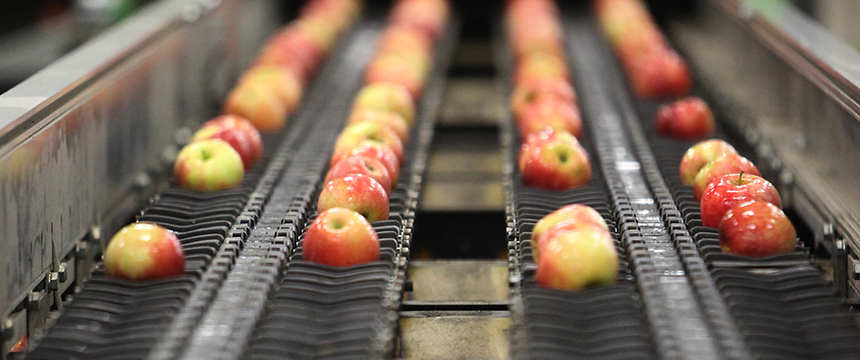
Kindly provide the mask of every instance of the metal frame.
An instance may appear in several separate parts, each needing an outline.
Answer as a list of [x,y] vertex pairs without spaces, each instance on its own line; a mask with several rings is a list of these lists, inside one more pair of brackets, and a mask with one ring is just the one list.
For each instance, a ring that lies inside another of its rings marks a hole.
[[700,81],[723,112],[722,116],[753,148],[763,171],[775,180],[786,204],[801,214],[813,231],[817,248],[827,250],[832,256],[833,276],[838,288],[854,303],[860,301],[860,283],[854,280],[860,241],[860,184],[860,161],[855,154],[860,154],[860,69],[856,65],[860,59],[860,52],[845,43],[791,5],[779,2],[757,2],[746,0],[699,0],[698,13],[693,22],[681,21],[669,24],[669,33],[701,77]]
[[7,249],[0,254],[0,324],[2,331],[3,356],[25,334],[32,336],[44,326],[52,308],[62,308],[61,296],[76,281],[86,279],[108,236],[127,222],[149,196],[165,184],[175,153],[187,136],[181,129],[197,124],[213,113],[214,99],[220,99],[241,67],[249,63],[264,39],[278,23],[273,0],[186,0],[157,2],[140,10],[137,14],[64,57],[0,96],[0,247]]

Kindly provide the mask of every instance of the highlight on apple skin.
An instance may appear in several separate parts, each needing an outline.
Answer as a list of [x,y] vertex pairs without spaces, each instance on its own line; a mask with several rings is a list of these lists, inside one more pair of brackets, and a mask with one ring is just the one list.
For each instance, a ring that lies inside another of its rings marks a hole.
[[529,137],[526,143],[522,145],[520,152],[519,166],[523,181],[526,186],[558,191],[567,190],[586,185],[591,181],[591,167],[588,155],[573,135],[562,131],[551,131],[547,130]]
[[753,200],[736,205],[727,211],[720,222],[719,231],[720,242],[723,252],[754,257],[761,257],[794,252],[797,246],[797,235],[794,226],[781,209],[770,202]]
[[179,152],[174,168],[174,177],[178,186],[185,189],[205,192],[229,189],[240,186],[244,175],[244,169],[241,156],[226,142],[220,139],[208,139],[190,143]]
[[107,247],[104,257],[104,267],[107,276],[125,279],[142,281],[151,280],[181,275],[185,273],[185,256],[180,242],[173,232],[163,227],[150,223],[140,222],[126,226],[114,235]]
[[702,226],[718,228],[721,220],[726,212],[735,205],[753,200],[769,202],[780,208],[782,207],[780,197],[776,189],[770,182],[759,176],[750,174],[739,173],[720,176],[709,184],[704,193],[701,200],[701,208]]
[[320,194],[318,202],[318,210],[322,212],[337,207],[349,209],[359,213],[369,221],[374,222],[388,219],[389,213],[389,199],[382,185],[372,178],[361,174],[351,174],[344,177],[335,179],[326,183]]
[[739,155],[726,154],[717,158],[704,166],[696,176],[693,186],[694,196],[697,201],[701,201],[702,196],[707,186],[717,178],[723,175],[743,172],[748,174],[760,176],[761,174],[753,163],[749,160]]
[[369,222],[362,216],[356,212],[345,208],[331,208],[319,214],[306,231],[302,244],[303,260],[339,267],[350,266],[379,260],[380,255],[380,248],[377,234]]

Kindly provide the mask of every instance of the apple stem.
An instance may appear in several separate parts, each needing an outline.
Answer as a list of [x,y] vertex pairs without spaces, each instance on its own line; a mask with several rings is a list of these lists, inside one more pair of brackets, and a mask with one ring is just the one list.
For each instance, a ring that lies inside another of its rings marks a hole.
[[738,178],[738,184],[741,184],[742,182],[742,177],[744,172],[742,171],[740,171]]

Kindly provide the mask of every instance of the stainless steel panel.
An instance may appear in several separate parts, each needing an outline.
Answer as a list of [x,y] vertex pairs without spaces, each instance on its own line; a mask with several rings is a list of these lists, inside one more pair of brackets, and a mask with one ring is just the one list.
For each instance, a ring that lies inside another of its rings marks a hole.
[[[852,230],[858,228],[851,215],[860,213],[860,135],[860,53],[787,4],[779,2],[760,2],[772,6],[762,7],[751,1],[727,0],[700,1],[700,13],[693,21],[670,24],[671,35],[696,69],[702,83],[714,96],[728,121],[748,140],[756,155],[756,162],[768,178],[776,183],[788,206],[796,210],[809,220],[818,242],[834,253],[838,252],[834,239],[844,236],[855,250],[860,246],[860,234]],[[826,235],[825,227],[836,230],[836,236]],[[837,269],[836,274],[845,274],[844,269]],[[845,286],[844,281],[838,281],[841,288]]]
[[[169,174],[169,166],[176,149],[176,130],[197,123],[213,113],[213,103],[218,96],[208,92],[214,72],[223,71],[226,84],[235,77],[238,65],[220,71],[230,59],[250,58],[275,24],[274,12],[265,11],[269,0],[239,1],[183,1],[158,1],[0,96],[0,247],[6,250],[0,252],[0,315],[7,315],[27,297],[28,291],[41,285],[45,275],[78,246],[78,242],[93,228],[102,225],[102,242],[137,209],[154,187],[141,185],[161,183]],[[237,32],[239,21],[244,21],[242,35]],[[247,16],[255,17],[257,21],[247,22]],[[245,20],[238,20],[238,14],[244,14]]]

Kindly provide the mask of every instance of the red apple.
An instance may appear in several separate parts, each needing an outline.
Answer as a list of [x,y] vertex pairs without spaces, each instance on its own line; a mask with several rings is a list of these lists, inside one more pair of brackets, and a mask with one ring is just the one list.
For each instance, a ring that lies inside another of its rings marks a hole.
[[536,102],[525,108],[518,123],[521,136],[525,139],[530,135],[549,129],[560,131],[565,131],[577,137],[581,136],[582,130],[582,123],[578,109],[573,103],[565,100],[559,100],[548,98]]
[[334,208],[346,208],[357,212],[366,218],[369,222],[374,222],[388,219],[389,213],[389,200],[384,188],[373,178],[360,174],[353,174],[332,180],[326,183],[321,192],[318,203],[318,210],[322,212]]
[[256,86],[276,94],[284,106],[287,113],[293,113],[298,107],[303,93],[301,80],[292,71],[278,66],[270,65],[258,65],[245,72],[240,81],[238,87],[248,86],[252,87]]
[[365,141],[375,142],[392,150],[397,157],[399,162],[403,162],[403,146],[398,136],[390,129],[378,123],[366,122],[362,122],[346,126],[335,141],[334,150],[335,153],[348,151],[357,147]]
[[378,236],[369,222],[359,214],[351,210],[342,208],[333,208],[319,214],[317,218],[311,223],[305,234],[302,244],[303,260],[334,266],[350,266],[379,260],[380,250]]
[[754,257],[760,257],[793,252],[797,245],[797,238],[796,231],[791,222],[780,208],[770,202],[762,201],[750,201],[736,205],[727,211],[721,221],[719,228],[721,246],[724,252]]
[[348,121],[348,125],[365,122],[376,123],[385,126],[397,134],[403,145],[407,144],[409,140],[409,127],[408,125],[401,115],[394,112],[369,109],[357,109],[352,112]]
[[195,141],[183,148],[178,155],[174,168],[175,179],[178,186],[185,189],[208,192],[233,188],[240,186],[243,178],[244,169],[241,156],[225,141],[218,139]]
[[329,171],[324,181],[327,183],[332,180],[352,174],[361,174],[370,177],[379,182],[387,194],[390,194],[392,184],[391,179],[386,168],[379,160],[365,156],[350,156],[336,163]]
[[727,174],[717,178],[708,185],[701,199],[701,213],[703,225],[715,228],[719,227],[719,223],[726,211],[735,205],[752,200],[770,202],[781,209],[781,200],[776,188],[769,182],[759,176],[746,174]]
[[637,96],[645,98],[654,98],[677,97],[688,94],[692,86],[692,77],[684,60],[674,51],[657,51],[626,67],[627,73],[634,91]]
[[369,109],[387,111],[391,111],[400,114],[411,128],[415,123],[415,114],[414,101],[409,92],[403,85],[392,83],[374,83],[363,87],[357,94],[353,104],[353,112],[357,109]]
[[657,132],[663,135],[684,139],[694,139],[708,136],[714,132],[714,119],[711,110],[703,100],[693,97],[680,100],[668,105],[661,106],[658,111],[655,122]]
[[369,141],[364,141],[356,147],[352,149],[334,153],[330,162],[330,166],[333,167],[339,162],[346,158],[354,156],[360,156],[372,158],[377,160],[384,165],[391,179],[391,184],[396,184],[399,176],[399,161],[394,153],[389,149],[377,143]]
[[753,163],[747,159],[741,156],[733,154],[725,154],[705,165],[696,176],[695,181],[693,186],[695,199],[700,202],[705,190],[709,184],[722,175],[731,174],[743,173],[760,176],[761,175]]
[[602,285],[613,284],[616,278],[619,266],[618,256],[611,236],[600,228],[593,226],[589,226],[579,229],[565,232],[551,239],[547,239],[541,246],[536,277],[538,284],[558,290],[577,291],[593,284]]
[[547,140],[543,138],[553,138],[552,131],[545,131],[529,138],[530,139],[521,147],[519,166],[525,186],[542,188],[552,190],[566,190],[586,185],[591,179],[591,168],[588,155],[573,135],[553,140]]
[[712,139],[700,142],[688,149],[684,155],[680,164],[680,173],[682,184],[687,185],[693,185],[696,177],[701,168],[715,159],[725,154],[737,154],[737,151],[729,144],[724,141],[717,139]]
[[232,115],[222,115],[205,123],[195,134],[192,141],[198,141],[208,139],[220,139],[225,141],[233,147],[239,154],[242,159],[244,170],[250,169],[252,165],[262,157],[263,148],[259,132],[245,119]]
[[243,86],[234,89],[228,96],[225,102],[223,113],[235,115],[245,118],[256,128],[261,132],[275,132],[279,131],[285,127],[287,120],[287,110],[285,105],[276,94],[268,90],[264,87],[255,87]]
[[128,225],[120,230],[110,241],[104,254],[104,266],[106,275],[119,278],[142,281],[151,280],[181,275],[185,273],[185,255],[179,240],[173,232],[156,224],[140,222]]
[[329,23],[325,23],[323,18],[309,17],[301,18],[292,21],[290,25],[297,27],[299,31],[307,35],[316,45],[327,53],[332,49],[337,39],[338,31],[338,27]]
[[411,26],[420,30],[429,38],[435,42],[441,35],[444,30],[449,11],[449,6],[445,0],[402,0],[395,3],[389,15],[390,23],[405,26]]
[[569,222],[576,224],[587,224],[596,225],[608,231],[608,227],[603,217],[595,210],[588,206],[580,204],[571,204],[558,209],[540,219],[535,225],[532,230],[531,241],[534,243],[548,229],[560,223]]
[[562,79],[556,78],[554,79],[536,79],[524,82],[516,85],[510,100],[512,111],[517,119],[521,118],[523,112],[531,105],[542,100],[547,99],[562,100],[576,105],[576,96],[574,90],[569,81]]
[[573,221],[565,221],[556,224],[545,231],[535,240],[531,242],[532,255],[535,262],[539,262],[540,251],[541,247],[554,238],[562,235],[568,232],[579,230],[586,227],[593,227],[600,228],[595,230],[605,232],[607,235],[606,240],[608,241],[614,246],[615,244],[609,232],[601,226],[591,223],[581,223]]

